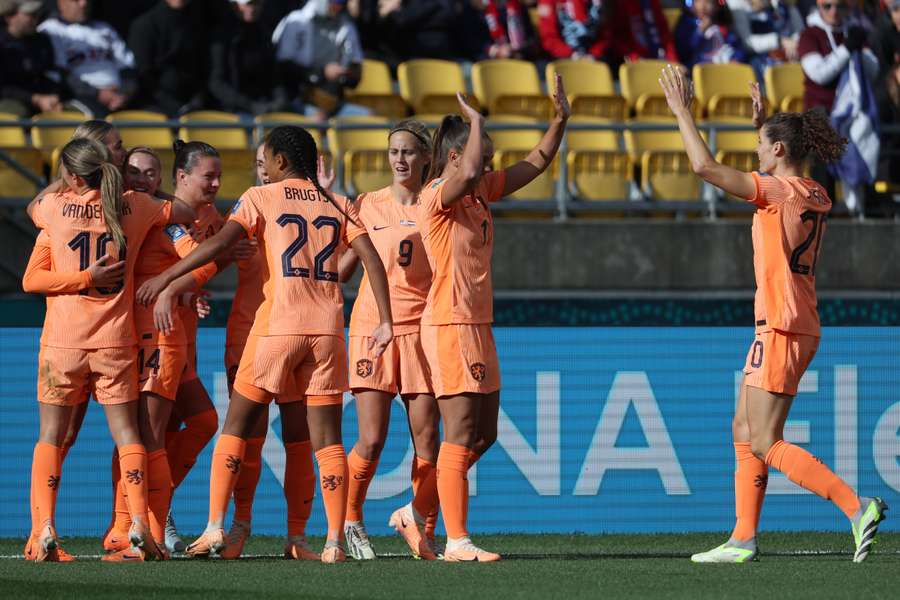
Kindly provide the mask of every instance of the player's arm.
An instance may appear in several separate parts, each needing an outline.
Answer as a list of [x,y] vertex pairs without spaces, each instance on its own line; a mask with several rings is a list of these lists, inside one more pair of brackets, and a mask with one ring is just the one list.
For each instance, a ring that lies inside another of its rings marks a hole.
[[693,98],[693,85],[687,81],[679,70],[669,65],[662,70],[660,81],[669,106],[676,118],[693,171],[702,179],[729,193],[742,198],[753,198],[756,193],[756,185],[751,175],[719,163],[714,158],[696,126],[690,108]]
[[367,233],[356,237],[350,243],[353,250],[359,257],[366,271],[378,309],[380,322],[370,337],[369,344],[369,350],[374,349],[376,357],[381,355],[393,338],[393,322],[387,277],[383,264]]
[[33,219],[33,212],[35,208],[40,202],[46,194],[57,193],[63,190],[65,186],[63,179],[59,179],[52,182],[35,196],[26,207],[26,212],[29,217]]
[[[162,290],[156,300],[153,311],[155,327],[164,334],[168,335],[173,331],[174,323],[174,313],[176,306],[195,306],[194,299],[202,296],[196,293],[197,287],[197,280],[196,276],[198,269],[187,274],[180,276]],[[205,315],[200,312],[200,305],[196,305],[199,314],[203,319],[208,313],[208,305],[204,301],[207,311]]]
[[338,267],[339,279],[340,282],[345,282],[350,280],[354,274],[360,261],[359,257],[355,251],[351,248],[348,248],[340,258]]
[[107,254],[93,262],[87,269],[72,273],[53,272],[50,245],[40,236],[35,245],[24,274],[22,283],[24,291],[30,293],[39,293],[47,295],[55,294],[74,293],[93,287],[111,287],[120,283],[124,279],[125,261],[117,261],[107,265],[111,257]]
[[135,300],[143,305],[147,306],[156,299],[161,291],[175,280],[212,261],[225,252],[241,239],[246,237],[247,233],[243,226],[230,219],[216,234],[208,238],[198,245],[192,252],[159,275],[145,282],[136,293]]
[[444,182],[441,192],[441,204],[443,208],[448,208],[474,189],[478,183],[483,173],[483,141],[484,117],[467,103],[464,96],[457,92],[457,98],[461,108],[462,115],[470,121],[470,132],[460,160],[459,168]]
[[561,76],[556,74],[553,98],[555,110],[555,116],[547,130],[537,146],[530,152],[526,158],[505,170],[506,177],[503,192],[504,196],[514,193],[535,179],[549,167],[557,152],[566,129],[566,124],[571,112]]

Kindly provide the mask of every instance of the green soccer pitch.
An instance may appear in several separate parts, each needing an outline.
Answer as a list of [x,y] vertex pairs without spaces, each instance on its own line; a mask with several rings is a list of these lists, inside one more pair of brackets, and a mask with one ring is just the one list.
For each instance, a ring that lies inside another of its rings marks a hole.
[[[84,538],[62,539],[63,548],[80,558],[75,564],[34,564],[17,557],[25,540],[0,539],[0,589],[4,598],[100,598],[167,599],[197,597],[220,600],[235,598],[332,598],[347,599],[464,598],[498,600],[510,598],[560,599],[633,598],[815,598],[900,598],[900,533],[884,533],[865,564],[852,564],[852,536],[844,533],[767,533],[761,536],[761,560],[745,565],[693,565],[689,560],[690,553],[706,550],[724,541],[728,534],[632,535],[475,535],[478,545],[503,554],[505,559],[495,564],[454,564],[411,560],[405,553],[405,546],[396,538],[372,538],[376,551],[385,555],[380,560],[332,565],[279,559],[281,538],[253,536],[245,549],[246,558],[238,561],[175,559],[167,563],[109,564],[98,561],[99,540]],[[321,547],[322,539],[311,539],[314,548]]]

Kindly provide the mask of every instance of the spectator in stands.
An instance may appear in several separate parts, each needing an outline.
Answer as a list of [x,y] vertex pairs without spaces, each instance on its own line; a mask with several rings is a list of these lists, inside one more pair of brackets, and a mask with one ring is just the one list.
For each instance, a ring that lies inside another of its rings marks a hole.
[[613,23],[612,28],[616,37],[616,54],[619,59],[633,61],[643,58],[668,60],[674,62],[678,60],[674,39],[659,0],[628,0],[615,3],[615,11],[612,18]]
[[0,0],[0,15],[3,19],[4,28],[0,33],[0,112],[12,113],[21,116],[27,116],[37,112],[62,110],[63,89],[59,81],[59,74],[55,72],[53,47],[48,37],[36,32],[41,3],[34,0]]
[[86,111],[98,117],[125,108],[137,89],[137,82],[134,69],[134,57],[120,36],[106,23],[89,19],[91,4],[90,0],[57,0],[58,13],[39,25],[38,31],[49,36],[53,44],[56,67],[65,73],[67,85],[76,101],[82,104]]
[[265,31],[271,36],[277,26],[286,15],[295,10],[299,9],[305,4],[305,0],[265,0],[262,6],[260,18],[260,22]]
[[745,62],[747,57],[739,38],[732,28],[730,11],[715,0],[694,0],[692,6],[683,12],[676,26],[675,33],[675,42],[680,62],[689,70],[696,64],[711,63]]
[[357,30],[351,18],[346,14],[346,0],[309,0],[304,7],[289,14],[280,22],[273,35],[277,60],[284,73],[285,81],[297,83],[298,89],[288,91],[297,97],[307,115],[320,119],[337,114],[359,112],[360,108],[344,103],[344,91],[357,85],[360,79],[363,55]]
[[538,4],[539,24],[539,32],[543,49],[554,59],[601,59],[608,58],[612,50],[612,37],[609,24],[609,13],[615,3],[601,0],[540,0]]
[[900,62],[900,0],[888,0],[887,5],[887,12],[879,22],[875,39],[875,49],[882,68],[882,73],[887,73],[892,67]]
[[275,61],[275,48],[260,22],[260,17],[263,0],[230,0],[235,12],[213,32],[210,50],[210,66],[209,91],[221,109],[229,112],[259,114],[276,111],[287,110],[289,106],[288,94]]
[[473,3],[482,11],[484,21],[489,35],[487,47],[484,51],[485,58],[512,58],[530,60],[537,58],[540,45],[530,19],[525,3],[520,0],[477,0]]
[[[865,47],[866,31],[859,25],[847,25],[844,18],[848,9],[845,0],[818,0],[816,10],[807,17],[807,27],[800,36],[798,50],[804,75],[804,103],[806,109],[820,107],[827,113],[831,113],[840,76],[849,63],[853,52],[861,52],[864,68],[867,75],[873,82],[878,74],[878,59],[872,51]],[[811,176],[822,185],[833,199],[835,190],[834,179],[824,164],[814,162],[811,166]]]
[[[208,78],[207,61],[208,49],[207,23],[211,17],[202,5],[193,6],[192,0],[160,0],[154,7],[136,20],[130,29],[129,44],[134,52],[141,88],[142,107],[163,112],[172,117],[202,108],[205,102],[205,83]],[[270,67],[260,64],[263,69]]]
[[750,64],[754,67],[758,80],[762,82],[766,67],[788,61],[793,62],[799,60],[798,47],[800,33],[805,27],[805,22],[796,7],[783,0],[728,0],[728,4],[733,16],[735,30],[750,55]]
[[461,2],[457,0],[351,0],[348,4],[348,12],[356,21],[363,46],[375,56],[392,65],[413,58],[435,58],[452,60],[462,57],[455,35],[456,25],[461,9]]

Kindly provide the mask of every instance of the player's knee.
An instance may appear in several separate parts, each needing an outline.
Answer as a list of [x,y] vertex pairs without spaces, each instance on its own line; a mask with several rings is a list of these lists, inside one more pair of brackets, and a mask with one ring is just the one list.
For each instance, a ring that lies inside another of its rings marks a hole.
[[481,432],[476,440],[473,448],[479,455],[483,455],[495,442],[497,438],[497,434],[496,430],[486,432]]
[[361,431],[357,444],[358,453],[369,460],[375,459],[379,457],[383,449],[385,441],[377,432],[367,432]]
[[744,442],[750,439],[750,432],[748,424],[745,417],[734,416],[732,423],[733,440],[736,442]]
[[215,436],[218,426],[218,417],[215,410],[208,410],[196,415],[189,417],[185,420],[186,425],[196,437],[210,440]]
[[751,452],[760,460],[764,462],[770,449],[775,442],[775,439],[767,435],[759,435],[757,436],[751,436]]

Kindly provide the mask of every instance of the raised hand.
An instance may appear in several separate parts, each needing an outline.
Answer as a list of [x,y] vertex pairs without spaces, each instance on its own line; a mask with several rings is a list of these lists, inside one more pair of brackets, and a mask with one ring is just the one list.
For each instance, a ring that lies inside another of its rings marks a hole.
[[562,77],[558,72],[555,76],[553,98],[553,102],[557,119],[564,121],[568,120],[571,114],[571,109],[565,90]]
[[483,122],[484,118],[479,111],[475,110],[472,106],[468,104],[466,97],[463,93],[457,91],[457,97],[460,107],[462,116],[471,122]]
[[125,261],[118,261],[108,265],[106,264],[111,258],[110,254],[106,254],[90,265],[87,270],[91,278],[91,285],[94,287],[113,287],[122,283],[125,273]]
[[685,76],[677,66],[668,65],[662,69],[659,82],[663,90],[669,107],[673,114],[683,111],[690,111],[691,105],[694,97],[693,90],[693,83],[687,80]]
[[326,191],[331,192],[336,178],[333,167],[327,166],[324,155],[319,155],[317,162],[317,178],[319,183]]
[[758,82],[750,82],[750,94],[752,102],[753,114],[752,118],[753,124],[756,129],[760,129],[766,120],[766,108],[761,94],[760,87]]

